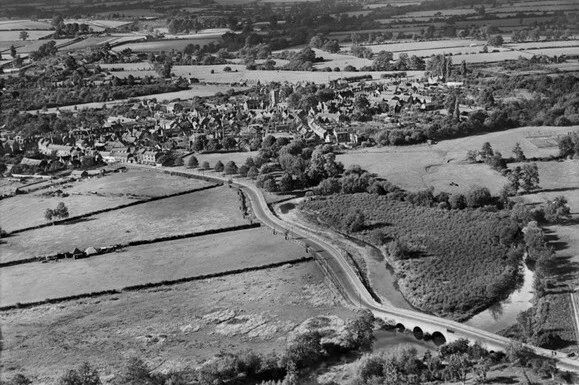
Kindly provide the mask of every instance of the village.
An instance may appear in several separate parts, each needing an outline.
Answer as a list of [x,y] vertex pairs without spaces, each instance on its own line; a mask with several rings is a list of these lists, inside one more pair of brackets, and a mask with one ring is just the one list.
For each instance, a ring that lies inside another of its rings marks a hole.
[[[8,165],[7,171],[17,178],[46,178],[65,168],[69,170],[85,170],[105,164],[141,164],[161,167],[165,166],[182,165],[182,158],[193,152],[212,152],[255,151],[259,148],[263,139],[268,136],[305,140],[310,145],[323,143],[334,144],[347,148],[375,145],[374,135],[368,135],[367,127],[372,127],[373,131],[410,128],[420,122],[420,114],[447,114],[445,107],[432,103],[432,94],[462,87],[462,82],[446,82],[440,78],[413,79],[403,78],[373,80],[369,75],[336,80],[321,86],[313,99],[292,108],[288,104],[288,96],[298,89],[309,85],[272,83],[256,85],[248,91],[229,97],[222,103],[211,99],[180,100],[161,103],[147,99],[128,105],[131,110],[147,110],[149,116],[142,118],[132,118],[120,115],[108,116],[105,123],[97,129],[78,127],[71,129],[66,136],[24,137],[3,130],[0,137],[2,154],[23,155],[19,165]],[[360,122],[354,121],[361,113],[367,116],[368,121]],[[90,175],[82,172],[74,174]]]

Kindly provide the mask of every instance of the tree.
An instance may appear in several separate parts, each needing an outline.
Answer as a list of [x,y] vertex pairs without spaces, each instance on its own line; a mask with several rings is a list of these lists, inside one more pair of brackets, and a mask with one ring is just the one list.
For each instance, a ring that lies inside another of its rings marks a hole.
[[319,35],[315,35],[317,36],[312,37],[309,44],[310,47],[319,49],[322,48],[323,44],[325,43],[325,39],[321,36]]
[[294,182],[292,176],[288,173],[284,173],[280,179],[279,184],[279,188],[281,192],[288,192],[294,189]]
[[536,163],[527,163],[522,167],[521,176],[521,186],[524,191],[528,192],[539,188],[539,176],[538,167]]
[[69,216],[69,214],[67,206],[62,202],[59,202],[55,210],[53,210],[53,214],[58,217],[62,219],[70,217]]
[[199,164],[198,160],[195,156],[191,155],[188,160],[187,164],[187,168],[193,169],[191,168],[197,168]]
[[378,53],[374,59],[373,64],[372,66],[374,70],[378,70],[382,71],[391,69],[391,62],[393,59],[393,53],[391,52],[382,50]]
[[59,385],[101,385],[101,381],[98,372],[95,367],[93,369],[89,363],[85,362],[78,369],[74,370],[75,369],[70,370],[64,375],[59,379]]
[[237,141],[232,137],[228,137],[230,136],[223,138],[222,143],[222,147],[228,150],[230,150],[234,149],[237,145]]
[[[565,157],[572,156],[575,152],[575,144],[573,139],[570,135],[566,135],[562,137],[561,137],[558,142],[559,148],[559,154],[561,157]],[[575,139],[579,141],[579,137],[575,137],[577,138]]]
[[255,166],[251,166],[248,171],[246,176],[252,179],[256,179],[259,173],[258,168]]
[[479,186],[472,186],[469,190],[466,195],[466,203],[468,207],[474,208],[484,206],[490,204],[492,201],[492,197],[490,192],[488,188]]
[[355,232],[359,231],[363,229],[365,225],[365,217],[362,211],[357,210],[348,214],[342,221],[342,227],[349,232]]
[[214,170],[216,172],[223,172],[224,168],[224,164],[219,160],[215,163]]
[[492,147],[489,142],[485,142],[482,147],[480,153],[479,153],[483,159],[485,159],[494,155],[494,153]]
[[503,35],[493,35],[488,38],[488,45],[494,46],[495,47],[499,47],[503,45],[504,44],[504,40],[502,36]]
[[10,48],[10,54],[12,58],[16,58],[17,54],[16,47],[15,49],[14,45],[11,45]]
[[276,178],[269,178],[264,182],[263,187],[266,191],[271,192],[275,192],[279,191],[279,187],[275,179]]
[[228,161],[224,167],[224,174],[227,175],[232,175],[237,174],[238,170],[238,168],[235,162],[233,161]]
[[526,158],[522,149],[519,142],[517,142],[512,151],[515,156],[515,160],[519,162],[521,162],[525,160]]
[[47,221],[52,221],[52,220],[55,216],[53,210],[48,208],[49,209],[46,209],[44,216]]
[[19,38],[24,41],[26,41],[29,37],[29,33],[26,31],[21,31],[19,35]]
[[558,223],[562,221],[571,217],[570,208],[567,199],[563,195],[555,197],[552,201],[548,201],[544,210],[545,218],[548,221],[552,223]]
[[202,167],[200,167],[204,170],[206,170],[210,169],[210,165],[208,161],[205,161],[202,163]]
[[331,53],[336,53],[340,51],[340,46],[338,41],[336,40],[330,40],[326,42],[325,42],[321,49],[324,51]]
[[204,135],[199,135],[195,140],[193,144],[193,148],[196,152],[200,152],[204,150],[206,148],[208,141],[207,137]]
[[248,166],[244,164],[245,165],[240,166],[238,172],[241,177],[247,177],[249,169],[249,167]]
[[177,156],[174,160],[173,165],[177,167],[182,166],[183,166],[184,162],[183,163],[183,158],[181,156]]

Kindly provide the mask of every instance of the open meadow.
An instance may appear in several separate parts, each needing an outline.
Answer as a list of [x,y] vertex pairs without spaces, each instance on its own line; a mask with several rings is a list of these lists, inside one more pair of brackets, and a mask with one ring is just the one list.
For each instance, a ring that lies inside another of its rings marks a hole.
[[164,287],[38,307],[1,313],[3,344],[1,379],[6,379],[21,371],[40,383],[50,383],[67,369],[86,360],[97,366],[103,376],[118,373],[127,357],[137,355],[161,371],[196,365],[223,350],[234,352],[249,348],[260,352],[279,351],[288,332],[310,317],[329,314],[334,314],[345,319],[353,316],[353,312],[342,307],[341,302],[314,261],[280,268],[257,271]]
[[[181,195],[95,215],[78,221],[27,231],[5,238],[0,259],[3,262],[28,258],[41,255],[50,255],[62,252],[70,252],[76,247],[83,250],[89,247],[100,247],[136,241],[189,233],[239,225],[246,223],[242,216],[236,191],[224,186],[212,189]],[[43,212],[37,215],[44,216]]]
[[468,150],[480,150],[484,142],[489,142],[495,151],[501,152],[504,157],[509,157],[514,146],[518,141],[527,157],[543,157],[558,154],[556,136],[572,132],[579,132],[579,126],[572,127],[525,127],[481,135],[442,141],[433,145],[395,146],[375,147],[349,151],[337,156],[337,159],[344,163],[346,167],[353,164],[358,164],[369,171],[375,173],[408,190],[418,190],[434,186],[438,191],[455,192],[464,192],[474,184],[486,186],[493,192],[497,193],[506,182],[505,178],[485,164],[466,164],[465,161]]
[[[39,301],[49,298],[56,298],[122,288],[130,286],[205,275],[293,260],[306,256],[304,248],[300,245],[291,241],[285,241],[282,236],[275,236],[266,228],[253,228],[203,236],[129,247],[116,252],[75,260],[64,260],[52,263],[29,263],[0,269],[0,306]],[[29,281],[27,277],[36,277]]]
[[[18,195],[0,201],[0,215],[2,228],[7,231],[11,231],[45,223],[44,214],[45,210],[49,208],[54,209],[60,201],[68,207],[70,216],[78,216],[98,210],[114,207],[132,202],[199,188],[209,186],[209,182],[193,179],[187,179],[158,172],[132,169],[124,173],[116,173],[101,177],[93,177],[48,188],[29,194]],[[59,190],[70,195],[66,197],[51,196],[54,192]],[[40,186],[43,184],[34,184],[31,188]]]

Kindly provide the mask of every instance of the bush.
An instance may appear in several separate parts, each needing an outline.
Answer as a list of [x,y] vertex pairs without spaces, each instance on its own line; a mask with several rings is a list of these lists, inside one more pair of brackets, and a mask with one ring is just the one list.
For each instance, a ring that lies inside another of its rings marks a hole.
[[223,163],[219,160],[220,161],[217,161],[214,167],[214,171],[217,172],[222,172],[224,171],[224,167]]
[[204,161],[202,164],[201,169],[204,170],[208,170],[210,169],[210,165],[208,161]]

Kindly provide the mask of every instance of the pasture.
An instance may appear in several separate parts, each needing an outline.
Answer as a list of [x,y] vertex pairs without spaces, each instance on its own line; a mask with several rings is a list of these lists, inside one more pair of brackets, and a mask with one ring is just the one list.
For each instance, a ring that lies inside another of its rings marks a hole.
[[[340,297],[327,284],[323,274],[314,262],[291,266],[245,273],[172,286],[69,302],[57,305],[47,305],[29,309],[0,313],[3,334],[2,381],[22,370],[36,381],[52,383],[67,369],[87,360],[98,367],[102,376],[120,372],[127,357],[137,353],[151,365],[177,369],[197,365],[221,351],[238,351],[248,348],[265,353],[279,349],[288,332],[310,317],[328,314],[335,314],[346,319],[353,315],[353,311],[342,307]],[[215,318],[219,314],[228,315],[229,321],[219,324]]]
[[[47,298],[55,298],[121,288],[133,285],[151,283],[217,273],[297,259],[306,255],[303,247],[291,241],[286,241],[280,236],[273,236],[269,230],[264,228],[254,228],[204,236],[131,247],[116,252],[78,260],[65,260],[53,263],[32,263],[9,267],[0,268],[0,290],[3,294],[0,300],[0,306],[21,303],[41,301]],[[26,279],[35,276],[34,280]]]
[[[438,191],[463,192],[474,184],[487,186],[491,191],[498,192],[507,180],[484,164],[469,165],[464,162],[468,150],[480,150],[484,142],[489,142],[495,151],[501,152],[505,158],[511,155],[514,146],[518,141],[527,157],[541,157],[558,154],[556,136],[572,131],[579,131],[579,126],[574,127],[524,127],[500,132],[443,141],[433,145],[393,146],[367,148],[349,151],[337,156],[338,160],[344,163],[346,167],[353,164],[359,164],[365,169],[387,179],[403,188],[414,191],[434,186]],[[449,185],[453,182],[459,186]]]
[[[83,250],[89,247],[100,247],[126,243],[131,241],[151,239],[239,225],[246,223],[239,208],[239,200],[236,192],[228,187],[220,187],[146,203],[92,216],[83,220],[60,225],[51,226],[16,234],[5,239],[0,258],[1,262],[29,258],[34,256],[55,254],[61,252],[70,252],[76,247]],[[42,217],[44,212],[36,214]]]
[[0,20],[0,30],[4,31],[17,30],[50,30],[52,27],[50,22],[41,21],[23,20]]
[[128,48],[135,52],[162,52],[160,51],[168,52],[172,50],[183,51],[188,44],[197,44],[201,46],[204,46],[212,42],[218,42],[221,38],[220,36],[210,35],[208,36],[202,36],[191,38],[168,39],[144,42],[130,42],[114,47],[113,50],[119,52]]
[[[0,34],[0,42],[6,42],[10,41],[13,42],[21,40],[20,35],[23,30],[12,30],[8,31],[2,31]],[[29,34],[27,40],[32,41],[38,40],[47,36],[52,35],[55,31],[37,30],[33,30],[29,31],[24,31]]]
[[[152,171],[131,170],[125,173],[117,173],[102,177],[95,177],[76,182],[72,182],[47,189],[40,190],[31,194],[20,195],[0,201],[0,218],[2,218],[2,228],[7,231],[38,225],[46,222],[44,215],[45,210],[49,208],[54,209],[59,202],[64,202],[67,206],[71,216],[81,215],[94,211],[114,207],[139,200],[190,190],[210,185],[208,182],[194,179],[188,179]],[[53,197],[44,195],[56,190],[61,190],[70,195],[67,197]],[[34,188],[41,184],[30,186]]]

